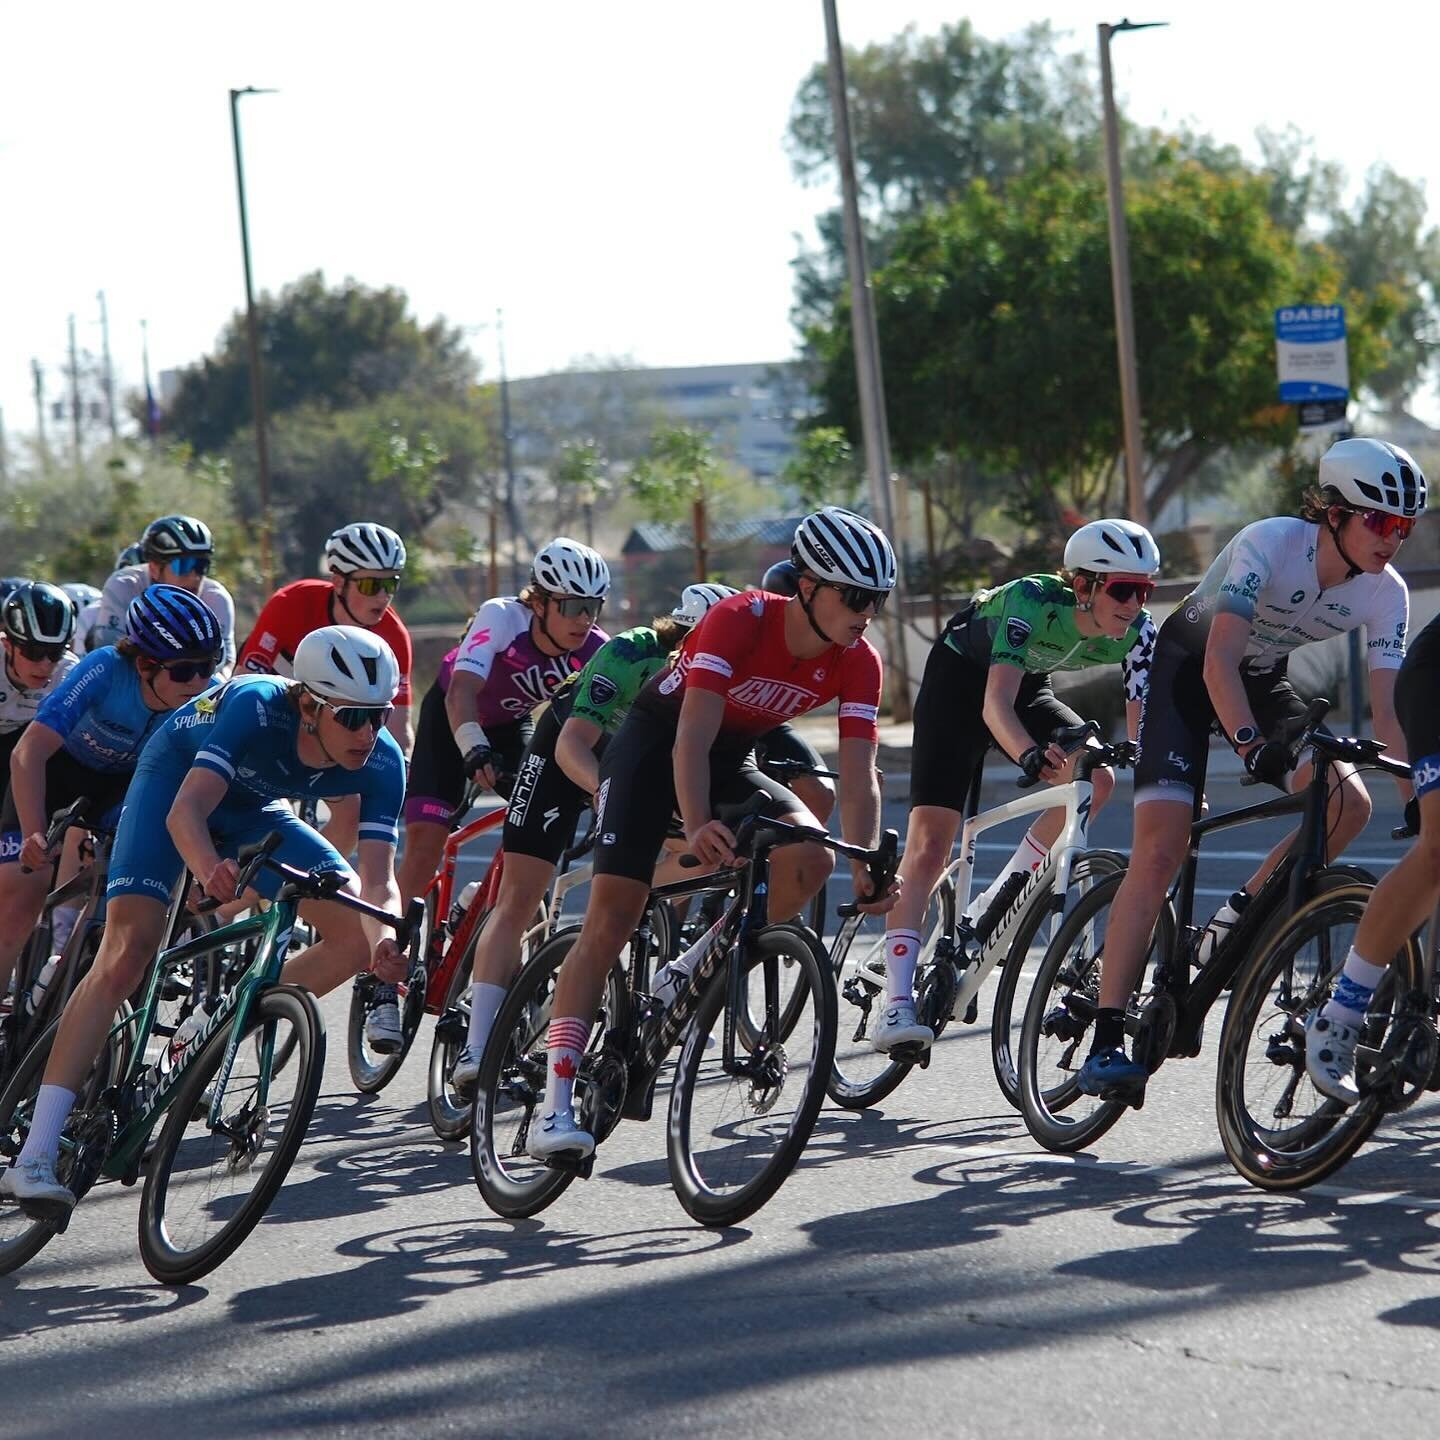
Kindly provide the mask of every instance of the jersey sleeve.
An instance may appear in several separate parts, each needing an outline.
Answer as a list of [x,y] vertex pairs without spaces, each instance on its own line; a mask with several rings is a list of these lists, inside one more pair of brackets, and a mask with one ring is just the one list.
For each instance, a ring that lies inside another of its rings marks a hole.
[[575,688],[570,714],[608,731],[617,711],[629,707],[655,667],[646,663],[650,657],[628,636],[622,634],[611,639],[595,652],[573,683]]
[[753,652],[763,633],[764,601],[757,593],[745,603],[736,605],[726,601],[712,608],[702,619],[696,633],[695,644],[684,678],[685,687],[726,695],[736,674],[745,668],[745,662]]
[[1040,598],[1031,584],[1023,579],[1011,583],[1004,588],[1002,603],[995,618],[989,663],[1026,668],[1025,652],[1036,625],[1042,617]]
[[507,649],[528,624],[528,610],[517,601],[491,599],[482,604],[460,645],[453,668],[476,676],[483,680],[488,678],[495,658]]
[[87,645],[91,651],[115,644],[124,634],[124,620],[130,601],[136,592],[128,568],[113,572],[103,588],[98,610],[87,638]]
[[114,647],[108,646],[92,652],[74,665],[69,674],[42,702],[36,714],[36,720],[65,738],[69,736],[82,716],[109,691],[117,665],[124,662]]
[[1140,628],[1134,644],[1121,661],[1126,700],[1130,702],[1142,700],[1147,691],[1157,633],[1153,619],[1148,612],[1142,612]]
[[1263,526],[1268,522],[1258,522],[1241,531],[1236,537],[1228,568],[1221,577],[1216,599],[1216,613],[1238,615],[1250,622],[1254,620],[1260,595],[1271,582],[1273,570],[1264,545]]
[[236,663],[235,612],[233,599],[226,587],[207,578],[199,596],[215,616],[220,626],[223,639],[221,660],[216,673],[223,678],[228,678],[233,671]]
[[394,846],[398,843],[398,822],[405,791],[405,767],[399,745],[389,733],[382,731],[377,739],[376,748],[364,767],[358,835],[360,841],[378,841]]
[[878,653],[868,641],[861,640],[846,652],[839,695],[838,728],[840,738],[856,738],[872,741],[878,740],[878,716],[883,674],[882,662]]
[[210,770],[220,775],[228,782],[234,782],[238,762],[255,744],[256,731],[265,725],[263,703],[250,703],[242,688],[227,686],[207,698],[214,709],[214,720],[197,750],[192,763],[194,767]]
[[[398,616],[394,616],[394,624],[391,632],[385,636],[395,655],[400,673],[400,681],[394,704],[398,707],[404,708],[413,705],[411,677],[413,665],[413,647],[410,633]],[[393,611],[385,612],[393,616]]]
[[288,675],[291,671],[285,655],[285,641],[283,618],[286,608],[286,595],[283,589],[271,596],[262,609],[252,630],[239,651],[239,667],[248,673]]
[[1399,668],[1403,662],[1406,650],[1408,629],[1408,587],[1398,575],[1392,576],[1387,572],[1386,579],[1393,579],[1393,584],[1385,586],[1377,596],[1376,604],[1365,623],[1367,664],[1370,670]]

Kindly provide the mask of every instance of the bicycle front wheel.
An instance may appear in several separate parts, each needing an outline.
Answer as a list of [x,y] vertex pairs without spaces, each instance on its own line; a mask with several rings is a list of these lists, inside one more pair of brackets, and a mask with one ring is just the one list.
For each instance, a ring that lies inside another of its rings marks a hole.
[[[1314,1184],[1337,1170],[1369,1137],[1384,1114],[1381,1097],[1370,1095],[1348,1108],[1316,1092],[1305,1071],[1305,1016],[1327,999],[1343,965],[1371,893],[1370,885],[1354,885],[1316,895],[1277,929],[1238,976],[1222,1032],[1216,1082],[1217,1117],[1222,1145],[1235,1170],[1259,1189],[1284,1192]],[[1361,1044],[1372,1053],[1379,1048],[1396,1005],[1420,980],[1420,960],[1413,943],[1392,964],[1371,1007]]]
[[[243,1241],[267,1210],[294,1160],[313,1113],[322,1078],[325,1055],[325,1028],[312,995],[295,987],[267,987],[252,1007],[223,1094],[219,1126],[212,1129],[209,1118],[211,1087],[231,1040],[233,1024],[215,1031],[181,1080],[149,1166],[141,1203],[139,1237],[142,1258],[151,1275],[165,1284],[192,1283],[224,1261]],[[272,1059],[286,1045],[294,1053],[277,1074]]]
[[[764,1021],[727,1062],[724,1030],[731,989],[728,965],[714,975],[686,1033],[672,1091],[668,1130],[668,1155],[672,1184],[686,1212],[706,1225],[734,1225],[755,1211],[773,1195],[791,1171],[811,1133],[823,1099],[834,1056],[836,1021],[835,983],[824,958],[807,933],[788,925],[764,928],[752,938],[741,961],[739,1005],[753,1017],[765,1018],[767,993],[773,997],[774,1024]],[[804,987],[804,1008],[786,1034],[782,1026],[783,970],[793,967]]]

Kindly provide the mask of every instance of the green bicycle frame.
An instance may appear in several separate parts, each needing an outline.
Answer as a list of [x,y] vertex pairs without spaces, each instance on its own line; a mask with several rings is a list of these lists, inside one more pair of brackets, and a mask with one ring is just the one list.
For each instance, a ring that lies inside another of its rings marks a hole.
[[[141,1011],[111,1028],[110,1038],[134,1026],[136,1033],[125,1075],[118,1088],[122,1094],[132,1091],[146,1066],[145,1051],[153,1031],[164,974],[171,969],[259,935],[261,942],[254,960],[187,1047],[176,1066],[164,1078],[142,1108],[124,1122],[100,1172],[111,1178],[121,1178],[137,1169],[147,1141],[155,1125],[174,1099],[182,1076],[220,1026],[232,1022],[232,1034],[214,1085],[207,1118],[212,1130],[219,1128],[224,1094],[247,1021],[259,992],[278,983],[297,914],[297,901],[284,890],[264,913],[237,921],[161,952],[153,966]],[[262,1106],[267,1100],[275,1035],[271,1025],[262,1036],[258,1101]]]

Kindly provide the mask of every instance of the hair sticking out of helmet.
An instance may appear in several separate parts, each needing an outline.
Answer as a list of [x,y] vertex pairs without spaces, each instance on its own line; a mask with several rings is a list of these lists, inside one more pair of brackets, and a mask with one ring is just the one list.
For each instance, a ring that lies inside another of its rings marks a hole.
[[1354,437],[1336,442],[1322,456],[1319,466],[1319,483],[1322,491],[1334,491],[1343,503],[1359,511],[1374,510],[1405,518],[1416,518],[1425,511],[1428,498],[1428,485],[1423,471],[1406,450],[1377,439]]

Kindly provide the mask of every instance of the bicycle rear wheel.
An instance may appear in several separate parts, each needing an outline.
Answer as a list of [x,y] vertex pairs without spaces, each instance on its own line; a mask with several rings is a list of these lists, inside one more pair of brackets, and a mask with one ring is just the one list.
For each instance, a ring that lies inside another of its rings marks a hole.
[[764,1024],[746,1049],[737,1044],[729,1067],[725,1058],[724,1025],[730,990],[728,963],[715,973],[685,1034],[670,1103],[667,1147],[672,1185],[687,1212],[702,1223],[715,1226],[734,1225],[765,1204],[791,1172],[809,1138],[822,1103],[834,1056],[836,1008],[833,980],[823,956],[806,932],[790,926],[771,926],[753,936],[741,961],[741,1005],[763,1018],[767,985],[781,998],[781,970],[791,961],[805,984],[806,1007],[786,1036],[781,1030],[778,1002],[774,1032]]
[[456,1090],[451,1078],[455,1063],[466,1043],[470,1013],[470,999],[474,953],[488,917],[488,913],[478,924],[463,954],[455,965],[433,1037],[427,1080],[427,1106],[432,1126],[439,1138],[448,1141],[463,1140],[469,1132],[473,1108],[473,1095]]
[[411,959],[404,995],[395,995],[401,1026],[401,1045],[398,1051],[386,1053],[373,1049],[366,1036],[366,1022],[376,981],[372,975],[357,976],[352,988],[347,1027],[347,1062],[352,1081],[361,1093],[378,1094],[395,1078],[412,1048],[425,1012],[427,972],[423,963],[416,963],[416,958],[427,955],[433,919],[434,891],[425,896],[424,920],[417,935],[412,938],[409,952]]
[[[110,1037],[80,1091],[64,1136],[56,1167],[57,1177],[80,1198],[95,1180],[115,1132],[113,1110],[96,1105],[102,1093],[119,1082],[124,1073],[129,1050],[126,1030]],[[18,1155],[29,1132],[34,1104],[59,1026],[58,1017],[25,1053],[0,1095],[0,1164],[9,1165]],[[60,1231],[53,1222],[30,1218],[9,1198],[0,1198],[0,1276],[12,1272],[30,1261]],[[121,1020],[130,1014],[127,1004],[116,1017]]]
[[[526,1150],[530,1128],[542,1112],[548,1068],[547,1040],[556,975],[580,932],[577,926],[554,935],[525,967],[502,1004],[485,1051],[477,1083],[470,1135],[472,1173],[486,1205],[506,1218],[525,1218],[546,1208],[568,1187],[576,1174],[529,1158]],[[576,1117],[601,1140],[613,1124],[624,1096],[625,1065],[605,1038],[625,1035],[630,1009],[624,975],[618,965],[611,970],[575,1084]]]
[[[210,1086],[224,1058],[234,1027],[228,1023],[213,1034],[181,1080],[150,1162],[141,1202],[139,1236],[142,1259],[154,1278],[168,1284],[190,1283],[219,1265],[239,1246],[265,1213],[295,1158],[311,1118],[323,1076],[326,1034],[316,1003],[308,991],[276,985],[263,991],[250,1012],[224,1091],[220,1128],[212,1130],[209,1122]],[[263,1060],[267,1046],[278,1052],[285,1040],[294,1048],[291,1060],[278,1075]],[[262,1104],[259,1091],[268,1070],[268,1091]]]
[[[1259,1188],[1278,1192],[1299,1189],[1324,1179],[1346,1162],[1371,1135],[1385,1112],[1382,1097],[1371,1094],[1348,1108],[1319,1094],[1306,1073],[1304,1022],[1309,1012],[1328,998],[1352,943],[1372,887],[1352,885],[1315,896],[1277,928],[1237,978],[1222,1032],[1216,1082],[1217,1117],[1222,1146],[1238,1173]],[[1397,1005],[1408,991],[1420,984],[1421,962],[1413,942],[1396,958],[1372,1004],[1361,1045],[1378,1051]]]
[[[828,963],[836,979],[838,1012],[834,1059],[826,1089],[831,1099],[842,1108],[863,1109],[878,1104],[899,1086],[917,1062],[896,1060],[875,1050],[870,1037],[885,1009],[885,916],[863,915],[844,921],[831,946]],[[923,1024],[940,1019],[926,1000],[936,983],[936,951],[942,936],[954,936],[956,899],[953,882],[947,878],[933,891],[920,929],[924,937],[913,983]]]

